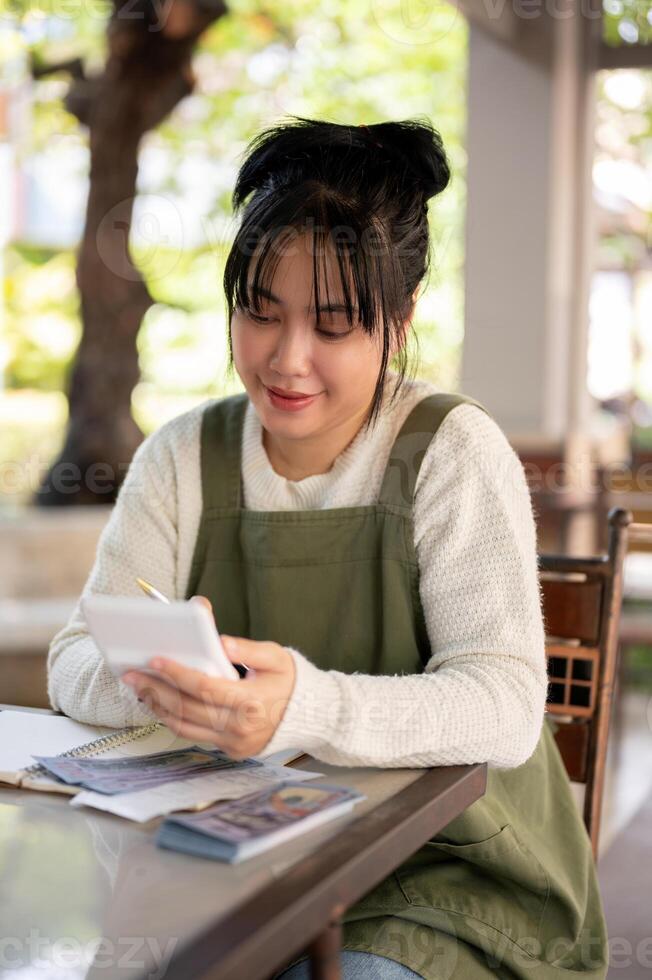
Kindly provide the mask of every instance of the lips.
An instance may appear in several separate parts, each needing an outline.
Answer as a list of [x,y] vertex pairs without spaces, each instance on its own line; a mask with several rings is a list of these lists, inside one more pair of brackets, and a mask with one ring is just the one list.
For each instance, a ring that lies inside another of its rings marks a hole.
[[313,397],[313,395],[309,393],[303,393],[290,390],[286,390],[271,386],[267,386],[269,390],[283,397],[290,399],[296,399]]
[[271,407],[277,411],[285,413],[300,413],[315,403],[320,394],[319,392],[313,395],[303,395],[299,393],[281,389],[264,386],[266,397]]

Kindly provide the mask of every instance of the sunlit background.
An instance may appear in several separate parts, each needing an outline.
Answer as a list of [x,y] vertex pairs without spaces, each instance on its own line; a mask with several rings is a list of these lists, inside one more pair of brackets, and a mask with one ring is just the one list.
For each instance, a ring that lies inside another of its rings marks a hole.
[[[444,38],[436,45],[401,45],[371,17],[369,4],[337,0],[313,10],[294,2],[268,13],[253,12],[251,3],[235,0],[228,14],[206,33],[195,57],[196,89],[144,143],[140,156],[139,189],[131,240],[134,256],[157,303],[146,314],[137,340],[142,377],[133,394],[133,416],[145,432],[209,396],[226,393],[226,319],[221,283],[223,264],[235,227],[229,199],[245,145],[260,129],[288,113],[352,123],[427,114],[441,131],[452,161],[455,179],[432,210],[433,270],[420,302],[417,322],[422,373],[449,385],[455,382],[462,336],[462,268],[463,260],[466,21],[460,16],[443,18]],[[68,81],[54,77],[34,82],[29,76],[29,54],[47,51],[49,61],[79,53],[81,40],[89,56],[103,61],[103,17],[67,18],[47,16],[27,6],[23,15],[0,19],[4,100],[10,111],[0,155],[6,202],[2,232],[4,277],[2,320],[0,423],[0,457],[20,461],[32,456],[32,465],[18,466],[3,494],[14,503],[35,489],[35,472],[44,468],[62,439],[68,412],[63,386],[81,331],[75,284],[74,251],[82,230],[88,181],[87,135],[60,103]]]
[[[451,388],[458,381],[463,330],[463,234],[465,215],[465,70],[468,27],[464,17],[442,12],[437,45],[397,43],[400,4],[383,6],[384,18],[375,17],[373,4],[332,0],[313,9],[296,2],[265,9],[237,0],[204,36],[195,56],[196,89],[145,142],[140,155],[139,191],[131,238],[134,256],[156,301],[145,316],[137,341],[142,377],[133,394],[133,415],[145,432],[207,397],[227,393],[225,311],[221,287],[223,263],[234,228],[229,199],[242,152],[254,133],[289,112],[349,123],[426,114],[442,132],[455,174],[448,191],[431,206],[433,270],[417,308],[420,374]],[[28,498],[61,442],[67,417],[65,382],[81,329],[75,282],[75,250],[83,226],[89,158],[86,133],[61,103],[69,81],[64,75],[32,79],[29,59],[56,61],[81,54],[91,67],[103,64],[106,6],[99,2],[83,6],[73,16],[45,11],[35,4],[14,2],[0,18],[0,257],[0,457],[16,464],[0,485],[0,501],[14,504]],[[641,69],[601,72],[594,179],[600,235],[592,295],[588,382],[591,395],[609,408],[626,406],[635,426],[634,439],[652,446],[652,271],[650,257],[650,218],[652,210],[652,76]],[[606,30],[612,40],[631,43],[649,28],[651,16],[632,15],[618,0],[609,0]]]

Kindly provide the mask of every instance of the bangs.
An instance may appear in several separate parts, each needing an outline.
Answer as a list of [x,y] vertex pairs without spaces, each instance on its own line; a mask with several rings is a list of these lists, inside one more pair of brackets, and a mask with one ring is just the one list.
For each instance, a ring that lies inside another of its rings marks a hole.
[[392,323],[401,317],[402,298],[400,270],[389,240],[380,222],[371,220],[366,213],[364,222],[355,209],[320,188],[308,194],[304,184],[288,189],[282,197],[258,207],[254,204],[244,217],[227,260],[224,276],[224,287],[230,321],[236,308],[261,313],[261,299],[270,294],[278,264],[285,254],[292,254],[293,243],[305,236],[312,259],[312,290],[318,325],[321,321],[322,309],[332,304],[343,304],[349,326],[359,323],[370,336],[380,328],[385,337],[389,336]]

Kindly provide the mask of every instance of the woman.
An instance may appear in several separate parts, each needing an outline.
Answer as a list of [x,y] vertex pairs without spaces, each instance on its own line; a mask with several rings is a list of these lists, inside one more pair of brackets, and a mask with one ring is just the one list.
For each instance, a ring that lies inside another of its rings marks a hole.
[[[49,688],[52,705],[85,722],[113,725],[145,723],[155,716],[181,736],[213,743],[237,759],[300,745],[319,759],[344,766],[412,767],[489,762],[487,793],[349,910],[345,918],[343,964],[345,977],[561,977],[573,972],[592,978],[605,977],[605,928],[590,847],[544,713],[547,682],[533,515],[521,464],[498,426],[476,402],[407,376],[406,344],[416,297],[429,265],[427,201],[445,189],[451,174],[440,136],[427,122],[409,121],[354,127],[297,118],[254,139],[237,178],[233,204],[244,213],[224,270],[231,360],[247,392],[210,401],[164,425],[138,449],[101,542],[85,592],[137,593],[136,574],[180,599],[200,594],[210,600],[230,657],[256,670],[242,681],[213,680],[164,660],[165,682],[135,672],[116,681],[104,667],[78,610],[50,645]],[[308,976],[304,958],[282,975],[288,980]]]

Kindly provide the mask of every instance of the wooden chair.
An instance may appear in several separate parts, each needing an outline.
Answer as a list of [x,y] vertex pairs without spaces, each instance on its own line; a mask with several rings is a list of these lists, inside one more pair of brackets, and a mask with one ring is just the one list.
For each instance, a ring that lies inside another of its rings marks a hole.
[[549,680],[547,711],[558,725],[555,737],[571,781],[585,783],[584,821],[597,859],[608,737],[619,646],[619,624],[623,586],[623,562],[627,546],[628,528],[632,521],[631,511],[613,507],[608,514],[608,544],[606,554],[589,557],[543,554],[538,557],[542,592]]

